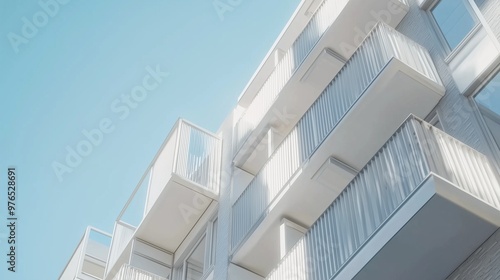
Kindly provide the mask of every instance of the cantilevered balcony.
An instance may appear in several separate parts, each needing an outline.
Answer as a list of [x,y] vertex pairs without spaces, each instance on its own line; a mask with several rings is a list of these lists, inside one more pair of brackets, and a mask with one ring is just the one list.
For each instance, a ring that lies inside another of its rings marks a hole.
[[444,94],[444,89],[428,52],[422,47],[385,24],[378,24],[337,75],[291,131],[233,205],[232,235],[233,261],[238,264],[262,275],[267,275],[271,265],[279,260],[279,252],[270,250],[279,238],[279,222],[284,216],[306,227],[311,225],[357,173],[383,145],[401,123],[411,114],[424,118],[432,110]]
[[171,131],[154,160],[143,176],[131,197],[117,219],[115,226],[107,271],[107,279],[112,279],[123,264],[128,262],[133,252],[135,242],[145,242],[159,249],[158,254],[162,255],[161,260],[156,262],[163,264],[163,269],[159,268],[166,273],[172,261],[168,256],[163,256],[165,251],[173,254],[190,233],[194,231],[199,220],[207,215],[216,207],[218,197],[221,163],[221,140],[215,135],[191,124],[184,120],[179,120]]
[[434,127],[411,116],[368,163],[282,260],[266,279],[273,280],[351,279],[360,280],[376,280],[399,279],[411,280],[432,279],[444,279],[459,265],[500,226],[500,186],[496,173],[485,156]]
[[[275,55],[281,58],[265,82],[261,86],[257,93],[235,126],[233,139],[234,161],[237,166],[255,174],[262,166],[262,156],[251,156],[256,152],[255,147],[265,136],[267,130],[272,127],[278,131],[277,135],[287,135],[302,115],[311,105],[325,87],[338,72],[350,57],[366,35],[376,23],[382,21],[394,27],[398,25],[408,10],[407,0],[326,0],[321,3],[309,22],[289,49]],[[288,118],[284,120],[280,117],[284,114]]]
[[124,264],[120,269],[113,279],[114,280],[167,280],[171,278],[168,278],[162,277],[151,273],[126,264]]
[[99,280],[104,279],[105,270],[109,249],[111,239],[110,235],[92,227],[88,227],[85,233],[76,249],[58,280]]

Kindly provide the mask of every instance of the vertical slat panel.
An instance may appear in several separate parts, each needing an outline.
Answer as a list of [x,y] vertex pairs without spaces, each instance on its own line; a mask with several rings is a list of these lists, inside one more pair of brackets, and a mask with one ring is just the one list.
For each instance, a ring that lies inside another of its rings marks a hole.
[[140,269],[129,265],[128,264],[124,264],[113,279],[114,280],[166,280],[167,278],[156,275]]
[[174,170],[176,174],[184,178],[192,181],[214,192],[218,193],[221,163],[221,141],[212,135],[182,120],[180,127],[179,138],[179,145],[177,153],[177,164]]
[[427,132],[427,137],[434,139],[437,143],[438,150],[429,152],[435,158],[435,161],[443,163],[444,167],[442,172],[438,174],[446,178],[456,184],[464,190],[487,203],[497,208],[500,208],[500,190],[498,187],[498,179],[487,157],[443,132],[431,126],[427,126],[425,131]]

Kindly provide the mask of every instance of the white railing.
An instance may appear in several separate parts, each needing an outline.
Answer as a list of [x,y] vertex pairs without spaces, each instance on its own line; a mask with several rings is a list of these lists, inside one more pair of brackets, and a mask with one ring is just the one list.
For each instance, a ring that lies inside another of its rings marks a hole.
[[107,263],[107,273],[115,264],[119,258],[121,254],[129,244],[133,238],[135,231],[136,227],[126,224],[120,220],[115,221],[115,226],[111,243],[110,251]]
[[[273,71],[264,83],[247,109],[236,124],[233,139],[233,153],[237,153],[243,144],[271,107],[274,101],[283,88],[311,51],[318,42],[325,32],[335,21],[349,0],[325,0],[319,7],[307,25],[292,45],[286,52]],[[395,0],[407,5],[407,0]]]
[[129,199],[116,220],[107,272],[114,266],[116,261],[132,239],[136,229],[150,210],[169,181],[174,175],[197,185],[207,191],[218,195],[220,178],[222,145],[221,139],[213,134],[184,120],[180,119],[171,131],[157,154],[137,185]]
[[288,253],[266,279],[271,280],[300,280],[332,279],[342,268],[384,223],[419,187],[432,171],[453,182],[461,189],[495,207],[500,208],[500,192],[498,180],[487,158],[483,155],[445,133],[411,116],[396,132],[383,147],[358,174],[316,222],[306,234]]
[[127,264],[123,264],[119,271],[113,279],[114,280],[166,280],[170,278],[168,278],[162,277],[151,273],[129,265]]
[[181,121],[180,126],[180,131],[178,139],[177,154],[173,172],[179,176],[187,179],[198,184],[215,193],[218,193],[220,176],[222,147],[220,138],[185,121]]
[[59,278],[61,280],[66,280],[78,278],[91,279],[103,279],[111,241],[111,235],[92,227],[88,227],[73,255]]
[[238,245],[249,232],[257,221],[265,214],[266,209],[299,168],[314,152],[341,120],[351,107],[370,85],[389,62],[394,58],[400,60],[436,83],[441,84],[439,77],[427,50],[385,24],[379,24],[372,31],[346,64],[318,98],[271,156],[267,162],[236,201],[233,206],[232,243],[233,248]]

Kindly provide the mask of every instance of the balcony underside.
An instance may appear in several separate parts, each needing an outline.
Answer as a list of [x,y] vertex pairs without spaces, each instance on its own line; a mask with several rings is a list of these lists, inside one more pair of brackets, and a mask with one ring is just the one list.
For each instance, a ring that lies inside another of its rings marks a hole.
[[143,240],[170,252],[175,252],[185,238],[210,206],[217,199],[217,195],[194,183],[173,174],[160,195],[137,229],[135,236]]
[[423,118],[428,115],[444,94],[443,87],[435,83],[397,59],[392,59],[346,114],[304,165],[298,170],[274,201],[268,203],[269,207],[266,213],[251,231],[233,254],[233,262],[265,276],[279,261],[279,250],[270,252],[269,248],[273,248],[272,244],[279,244],[279,222],[283,216],[309,228],[356,175],[330,163],[330,158],[334,158],[354,170],[361,170],[410,114]]
[[463,191],[451,183],[435,175],[431,175],[423,184],[389,219],[379,230],[350,260],[333,279],[377,280],[398,279],[412,280],[429,279],[444,279],[451,273],[492,234],[500,227],[500,211],[471,195]]
[[[276,140],[280,143],[301,117],[322,92],[328,84],[337,74],[375,24],[382,19],[386,23],[395,28],[408,12],[408,7],[399,1],[379,0],[349,0],[332,24],[317,42],[278,95],[269,109],[259,123],[245,140],[236,153],[233,160],[235,165],[251,173],[255,174],[265,162],[254,160],[261,157],[251,156],[256,144],[264,137],[268,128],[273,126],[282,138]],[[381,11],[390,16],[375,19],[374,14]],[[388,11],[388,6],[394,6],[398,9],[399,13],[392,13]],[[284,114],[287,119],[282,119]]]

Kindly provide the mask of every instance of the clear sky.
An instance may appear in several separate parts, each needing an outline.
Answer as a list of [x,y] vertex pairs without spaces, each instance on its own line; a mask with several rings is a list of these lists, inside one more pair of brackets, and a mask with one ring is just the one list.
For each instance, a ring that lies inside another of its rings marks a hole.
[[[112,233],[115,219],[177,118],[182,117],[214,132],[234,106],[237,98],[297,6],[299,0],[220,0],[219,4],[229,9],[223,14],[218,13],[212,0],[89,1],[65,0],[68,4],[54,4],[54,0],[41,0],[45,7],[37,1],[0,1],[0,105],[0,172],[1,176],[0,201],[0,279],[33,279],[48,280],[57,279],[76,247],[88,224]],[[17,170],[16,209],[16,244],[17,254],[16,273],[7,272],[8,229],[7,224],[7,170],[11,166]],[[91,147],[79,144],[97,129],[103,131]],[[68,155],[79,148],[87,154],[78,160]],[[67,156],[72,160],[72,166],[67,164]]]

